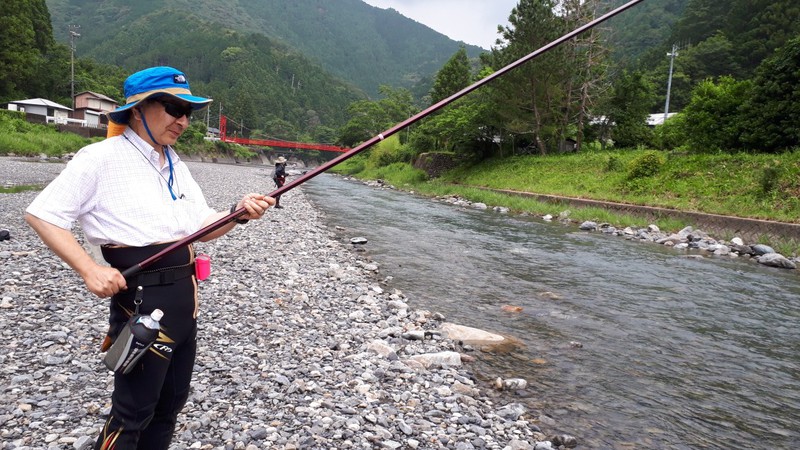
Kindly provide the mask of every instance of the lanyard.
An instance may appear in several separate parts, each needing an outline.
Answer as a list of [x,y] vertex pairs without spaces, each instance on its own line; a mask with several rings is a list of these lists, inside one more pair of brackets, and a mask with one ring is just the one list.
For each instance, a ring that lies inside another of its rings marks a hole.
[[[178,198],[173,191],[172,187],[174,183],[174,170],[168,146],[162,146],[163,151],[168,161],[169,169],[169,178],[167,182],[168,189],[173,200],[177,200]],[[142,112],[142,122],[146,131],[152,142],[156,145],[161,145],[156,140],[150,130],[145,117]],[[182,194],[179,198],[183,198]]]
[[173,191],[172,187],[174,183],[174,169],[169,150],[169,148],[164,148],[164,152],[168,161],[169,169],[169,178],[167,182],[168,188],[173,200],[177,200],[177,198]]
[[163,150],[168,162],[169,168],[169,179],[165,179],[161,172],[137,145],[126,136],[123,134],[122,136],[141,154],[166,183],[170,194],[173,200],[175,201],[179,198],[184,198],[184,195],[176,196],[173,190],[173,186],[176,178],[174,172],[174,168],[169,151],[168,146],[162,146]]

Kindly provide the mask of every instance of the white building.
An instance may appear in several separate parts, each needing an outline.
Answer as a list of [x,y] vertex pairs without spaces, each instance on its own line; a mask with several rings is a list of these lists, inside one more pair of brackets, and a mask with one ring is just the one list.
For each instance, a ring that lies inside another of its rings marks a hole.
[[6,105],[8,110],[18,111],[36,115],[44,116],[47,123],[58,123],[62,124],[71,123],[81,123],[85,126],[85,121],[70,119],[69,116],[72,109],[46,99],[38,98],[22,100],[8,102]]

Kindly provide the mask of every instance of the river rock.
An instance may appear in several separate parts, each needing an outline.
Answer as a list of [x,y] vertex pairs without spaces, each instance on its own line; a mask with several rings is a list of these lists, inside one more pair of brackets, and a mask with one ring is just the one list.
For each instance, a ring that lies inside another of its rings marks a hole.
[[503,336],[475,328],[446,322],[441,325],[440,330],[443,336],[449,339],[466,343],[472,345],[497,345],[501,344],[506,340]]
[[752,250],[755,255],[757,256],[761,256],[767,254],[775,253],[775,250],[771,247],[767,245],[761,244],[757,244],[752,246]]
[[795,269],[797,268],[796,264],[785,257],[777,253],[767,253],[757,258],[757,261],[761,264],[773,267],[783,268],[790,269]]

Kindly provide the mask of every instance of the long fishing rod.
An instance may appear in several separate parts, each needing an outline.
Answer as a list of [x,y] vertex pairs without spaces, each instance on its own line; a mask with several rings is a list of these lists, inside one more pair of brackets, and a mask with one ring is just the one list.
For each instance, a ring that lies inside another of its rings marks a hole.
[[[275,197],[292,189],[365,150],[380,141],[393,135],[404,128],[413,124],[454,101],[518,67],[583,32],[617,15],[644,0],[633,0],[621,6],[564,35],[469,86],[375,136],[336,158],[327,162],[291,181],[269,194],[270,197]],[[245,208],[241,208],[163,249],[159,252],[122,272],[123,276],[127,278],[138,273],[145,268],[177,249],[193,243],[243,215],[247,212]]]

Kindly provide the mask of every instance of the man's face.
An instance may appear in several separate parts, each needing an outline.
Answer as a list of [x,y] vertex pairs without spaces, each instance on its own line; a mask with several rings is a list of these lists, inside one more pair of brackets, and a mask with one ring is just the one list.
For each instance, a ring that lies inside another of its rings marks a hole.
[[[142,107],[141,112],[144,116],[151,133],[158,143],[162,145],[174,145],[179,137],[186,129],[189,125],[189,119],[192,109],[190,104],[173,97],[165,97],[146,101]],[[149,136],[141,136],[148,141]]]

